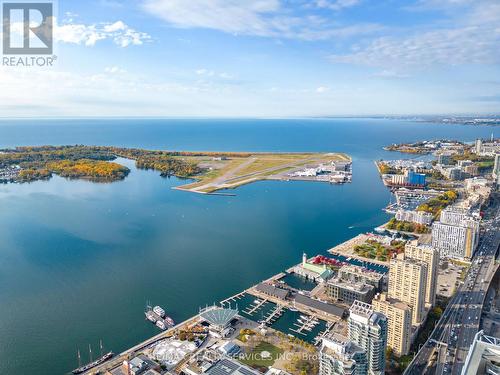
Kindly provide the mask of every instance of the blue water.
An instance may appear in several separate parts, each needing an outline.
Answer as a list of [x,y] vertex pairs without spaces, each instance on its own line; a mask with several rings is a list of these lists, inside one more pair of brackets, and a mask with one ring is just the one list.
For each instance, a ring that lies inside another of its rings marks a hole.
[[302,182],[261,182],[237,188],[235,197],[202,196],[170,189],[181,183],[177,178],[163,179],[156,172],[135,170],[123,181],[109,184],[70,180],[54,177],[51,181],[17,185],[0,185],[0,374],[62,374],[76,366],[76,350],[103,340],[106,347],[118,352],[158,332],[154,327],[144,321],[143,310],[146,300],[162,305],[177,322],[197,313],[199,307],[230,296],[301,261],[302,253],[325,254],[328,248],[381,224],[389,217],[381,210],[389,200],[389,193],[380,182],[373,161],[380,158],[397,158],[398,154],[382,151],[385,144],[436,138],[453,138],[470,141],[479,136],[489,136],[494,128],[438,125],[385,120],[353,119],[311,120],[135,120],[30,120],[0,121],[0,147],[51,144],[90,144],[177,150],[270,151],[337,151],[349,153],[354,159],[354,183],[341,186]]
[[287,273],[284,277],[279,280],[282,281],[288,285],[289,286],[298,290],[311,291],[315,288],[318,284],[313,281],[306,278],[295,273]]

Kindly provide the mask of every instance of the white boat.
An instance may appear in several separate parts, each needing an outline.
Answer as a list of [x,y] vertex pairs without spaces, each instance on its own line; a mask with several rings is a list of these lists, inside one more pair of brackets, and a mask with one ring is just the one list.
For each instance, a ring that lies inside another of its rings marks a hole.
[[147,310],[145,313],[146,319],[153,323],[157,323],[155,322],[159,319],[157,319],[157,315],[152,312],[153,311]]
[[165,323],[168,325],[173,327],[175,324],[174,320],[171,317],[167,316],[165,318]]
[[162,330],[166,330],[167,327],[164,321],[160,320],[159,319],[156,323],[156,326]]
[[155,306],[153,309],[154,314],[155,313],[162,318],[165,316],[165,310],[159,306]]

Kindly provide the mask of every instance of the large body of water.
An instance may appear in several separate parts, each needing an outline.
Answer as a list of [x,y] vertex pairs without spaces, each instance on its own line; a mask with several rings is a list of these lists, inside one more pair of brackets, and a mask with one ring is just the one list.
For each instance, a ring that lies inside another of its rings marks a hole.
[[302,253],[325,253],[327,249],[361,232],[369,230],[388,219],[381,209],[389,202],[389,194],[380,181],[373,163],[377,158],[398,158],[399,154],[383,152],[382,146],[390,143],[449,137],[472,142],[478,136],[488,137],[494,128],[438,125],[384,120],[356,119],[307,120],[135,120],[88,120],[0,121],[0,148],[22,145],[65,144],[109,145],[155,149],[223,151],[336,151],[350,153],[354,162],[353,184],[340,186],[302,182],[260,182],[238,188],[235,197],[206,196],[171,190],[181,182],[175,178],[163,179],[156,172],[135,170],[123,181],[110,184],[66,180],[56,177],[47,182],[0,185],[0,374],[27,374],[48,375],[63,374],[76,366],[76,351],[103,340],[107,348],[118,352],[156,333],[156,329],[144,321],[143,310],[146,300],[163,305],[178,322],[196,313],[199,307],[227,297],[300,261]]

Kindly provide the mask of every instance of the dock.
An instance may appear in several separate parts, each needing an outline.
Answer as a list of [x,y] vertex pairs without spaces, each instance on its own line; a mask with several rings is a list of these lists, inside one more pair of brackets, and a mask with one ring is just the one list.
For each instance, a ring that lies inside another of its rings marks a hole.
[[[306,320],[301,321],[299,318],[296,323],[294,325],[299,328],[295,329],[289,329],[292,331],[299,334],[303,335],[307,335],[307,333],[302,332],[305,331],[309,332],[310,331],[319,323],[317,318],[313,316],[302,316],[301,314],[301,318]],[[299,323],[301,324],[296,324]]]
[[276,308],[261,322],[266,325],[270,325],[274,323],[283,313],[285,306],[283,305],[276,305]]
[[226,303],[231,304],[231,302],[238,302],[236,301],[242,298],[242,297],[246,292],[247,291],[242,291],[244,292],[241,292],[232,296],[221,301],[220,304],[223,305]]
[[266,299],[261,299],[260,301],[253,306],[250,310],[244,311],[246,314],[251,315],[252,315],[266,303],[269,301]]

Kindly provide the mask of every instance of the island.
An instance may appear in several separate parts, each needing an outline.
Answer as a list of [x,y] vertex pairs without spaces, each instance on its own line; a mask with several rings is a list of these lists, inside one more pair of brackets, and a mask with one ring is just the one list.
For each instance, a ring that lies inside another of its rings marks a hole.
[[111,182],[124,179],[130,172],[129,168],[118,163],[116,159],[123,158],[134,160],[137,168],[158,171],[163,178],[173,176],[194,180],[185,185],[176,187],[179,190],[204,194],[212,194],[219,190],[233,188],[260,180],[295,180],[318,181],[333,183],[351,182],[351,160],[349,156],[339,153],[288,153],[214,152],[151,150],[106,146],[69,145],[71,146],[45,146],[19,147],[0,150],[0,182],[28,182],[51,178],[53,174],[69,178],[85,179],[96,182]]

